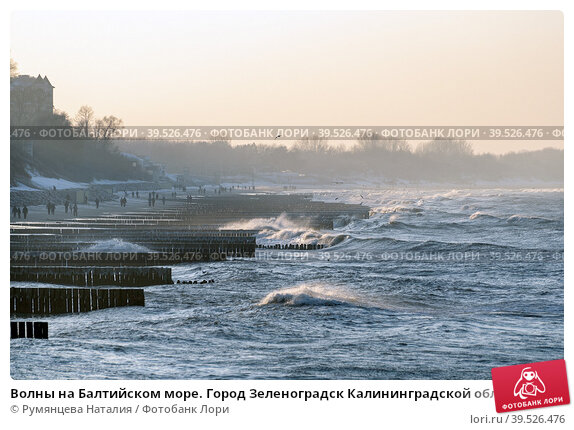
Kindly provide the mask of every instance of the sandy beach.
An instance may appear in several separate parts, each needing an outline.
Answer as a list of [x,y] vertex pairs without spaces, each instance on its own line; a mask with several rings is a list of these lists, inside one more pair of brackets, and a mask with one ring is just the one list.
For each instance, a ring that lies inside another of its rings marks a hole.
[[[66,214],[64,205],[57,205],[53,215],[48,213],[46,205],[38,205],[28,206],[28,215],[25,220],[22,214],[21,218],[15,217],[10,212],[10,219],[11,223],[33,222],[48,222],[71,220],[81,218],[87,218],[98,217],[113,214],[121,214],[133,212],[144,212],[150,210],[156,210],[173,207],[180,204],[182,200],[175,201],[171,199],[171,190],[158,191],[160,198],[155,203],[155,207],[149,207],[148,198],[148,191],[140,191],[140,198],[132,198],[130,193],[127,198],[127,203],[125,207],[120,206],[120,200],[121,196],[114,200],[100,202],[99,207],[96,207],[95,201],[90,201],[86,204],[78,204],[78,216],[74,217],[70,207]],[[162,196],[166,197],[165,206],[162,204]]]

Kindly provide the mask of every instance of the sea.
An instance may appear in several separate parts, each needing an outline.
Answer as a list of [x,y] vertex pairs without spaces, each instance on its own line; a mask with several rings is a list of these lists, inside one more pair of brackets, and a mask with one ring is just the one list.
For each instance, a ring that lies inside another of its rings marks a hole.
[[[285,218],[245,220],[230,224],[228,228],[258,229],[256,258],[234,258],[227,261],[172,266],[174,281],[215,280],[211,283],[165,285],[145,287],[145,307],[128,307],[44,317],[49,323],[49,340],[19,339],[10,340],[10,365],[12,379],[312,379],[326,380],[489,379],[492,367],[557,359],[564,357],[564,189],[420,189],[395,187],[391,189],[309,190],[317,200],[364,204],[372,209],[369,219],[338,218],[332,230],[317,230]],[[280,244],[321,243],[325,248],[313,250],[274,249]],[[112,248],[129,250],[139,245],[115,241]],[[29,283],[12,282],[12,286],[33,286]]]

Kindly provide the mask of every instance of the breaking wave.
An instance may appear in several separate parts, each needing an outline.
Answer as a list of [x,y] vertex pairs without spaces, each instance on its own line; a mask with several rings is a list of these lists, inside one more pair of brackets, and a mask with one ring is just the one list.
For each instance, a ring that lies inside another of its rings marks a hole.
[[528,216],[516,214],[509,216],[497,216],[479,211],[477,211],[470,215],[469,219],[472,220],[479,220],[477,219],[489,220],[511,224],[515,225],[530,224],[538,224],[553,223],[557,221],[551,219],[538,216]]
[[86,252],[151,252],[149,249],[143,246],[128,242],[122,240],[122,239],[115,238],[109,240],[96,242],[95,244],[85,249]]
[[327,286],[320,284],[304,284],[299,286],[276,290],[268,294],[257,304],[261,306],[278,304],[292,306],[348,306],[371,307],[373,306],[339,287]]
[[527,216],[515,214],[515,215],[510,216],[506,221],[511,224],[517,224],[538,223],[549,223],[554,222],[553,220],[546,218],[534,216]]
[[224,228],[244,230],[257,230],[256,238],[258,244],[264,245],[287,244],[318,244],[327,246],[331,246],[340,243],[346,239],[349,235],[330,232],[322,232],[311,227],[304,221],[293,220],[283,214],[276,218],[257,218],[245,221],[229,223]]
[[479,211],[475,211],[469,218],[470,220],[483,219],[488,219],[497,220],[500,218],[496,218],[498,217]]
[[423,211],[423,209],[419,207],[410,207],[399,205],[395,205],[393,206],[384,206],[372,208],[371,211],[372,214],[389,214],[406,213],[421,214]]

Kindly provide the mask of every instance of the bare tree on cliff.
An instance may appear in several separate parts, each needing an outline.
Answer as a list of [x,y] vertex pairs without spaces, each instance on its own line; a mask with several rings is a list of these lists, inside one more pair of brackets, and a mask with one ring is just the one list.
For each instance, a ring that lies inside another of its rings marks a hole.
[[112,138],[116,132],[123,127],[123,121],[119,118],[112,115],[109,115],[95,121],[95,131],[100,140],[108,140]]
[[94,125],[94,111],[90,106],[84,105],[79,110],[74,119],[74,124],[78,127],[82,127],[87,133],[89,129]]

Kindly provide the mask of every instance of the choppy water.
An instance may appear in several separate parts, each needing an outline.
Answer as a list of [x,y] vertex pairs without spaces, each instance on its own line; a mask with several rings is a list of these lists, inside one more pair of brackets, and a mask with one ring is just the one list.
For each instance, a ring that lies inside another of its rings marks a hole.
[[370,220],[341,220],[333,231],[317,232],[284,220],[253,220],[233,227],[261,228],[258,244],[310,242],[333,244],[330,248],[308,252],[259,250],[255,259],[174,267],[174,280],[215,279],[215,284],[153,286],[145,288],[146,306],[49,317],[50,339],[46,341],[20,339],[11,341],[11,374],[16,379],[106,378],[129,379],[271,378],[318,379],[490,379],[490,367],[563,358],[563,190],[366,191],[316,192],[316,198],[331,201],[363,202],[374,209]]

